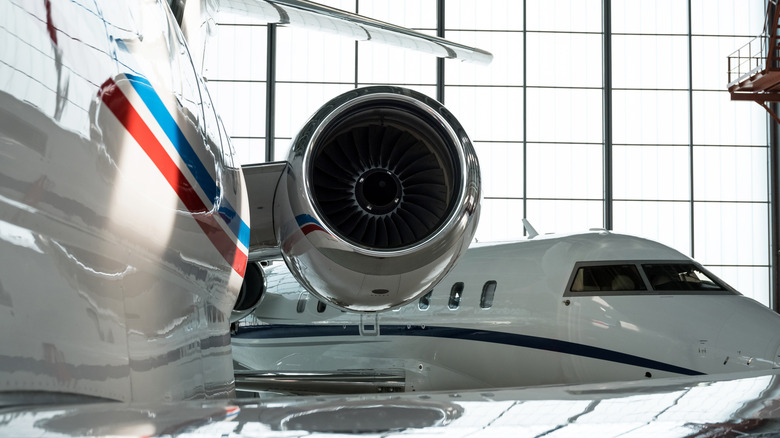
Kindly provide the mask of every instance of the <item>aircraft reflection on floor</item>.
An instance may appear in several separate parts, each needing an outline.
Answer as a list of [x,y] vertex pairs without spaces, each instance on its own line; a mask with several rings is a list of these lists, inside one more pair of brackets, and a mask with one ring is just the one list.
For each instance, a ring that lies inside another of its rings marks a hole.
[[600,437],[623,436],[662,436],[666,437],[754,435],[780,434],[778,394],[780,390],[780,376],[778,372],[725,377],[685,377],[632,382],[430,394],[386,394],[318,397],[287,397],[234,401],[202,401],[173,404],[127,404],[110,403],[34,409],[22,408],[0,414],[0,433],[5,426],[20,436],[151,435],[224,436],[293,436],[341,433],[359,433],[365,436],[405,436],[492,437],[507,433],[513,436],[589,436],[597,431]]

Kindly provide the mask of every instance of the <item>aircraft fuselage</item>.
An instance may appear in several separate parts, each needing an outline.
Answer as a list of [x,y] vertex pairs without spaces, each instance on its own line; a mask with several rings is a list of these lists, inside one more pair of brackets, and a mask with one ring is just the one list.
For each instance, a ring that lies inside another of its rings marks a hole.
[[[269,270],[267,295],[254,315],[262,324],[246,324],[233,338],[235,360],[252,370],[285,371],[404,370],[407,390],[435,390],[614,381],[770,369],[778,365],[780,315],[733,290],[689,258],[672,249],[649,240],[603,232],[565,236],[541,236],[527,241],[474,247],[428,297],[393,311],[361,316],[345,313],[319,303],[286,277],[283,266]],[[664,272],[677,272],[676,283],[661,283]],[[637,284],[625,284],[627,272]],[[693,283],[692,270],[700,281]],[[588,279],[578,276],[581,268]]]
[[146,1],[61,2],[48,1],[0,2],[0,37],[5,47],[0,53],[0,391],[19,394],[58,393],[125,401],[149,401],[228,396],[234,393],[228,321],[246,266],[248,233],[244,183],[206,89],[194,67],[178,25],[164,2]]

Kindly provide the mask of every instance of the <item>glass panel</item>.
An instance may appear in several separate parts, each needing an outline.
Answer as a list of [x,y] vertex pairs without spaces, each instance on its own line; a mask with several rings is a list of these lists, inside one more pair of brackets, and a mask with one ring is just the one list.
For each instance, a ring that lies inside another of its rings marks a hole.
[[266,143],[264,138],[233,138],[232,141],[236,156],[235,157],[237,165],[260,163],[265,162],[265,147]]
[[688,290],[703,291],[725,291],[726,289],[714,278],[710,277],[692,264],[643,264],[642,266],[653,290],[662,291],[668,291],[677,290],[684,291]]
[[420,298],[418,305],[419,309],[422,310],[427,310],[430,306],[430,299],[433,292],[432,290],[431,290]]
[[688,95],[687,91],[645,90],[616,90],[612,92],[613,100],[613,142],[623,144],[689,144],[689,136]]
[[601,32],[602,25],[601,8],[602,0],[527,0],[527,26],[529,30],[561,31],[570,32]]
[[353,12],[357,12],[355,11],[357,0],[320,0],[316,3],[319,3],[328,6],[346,11]]
[[612,24],[612,33],[675,34],[687,34],[688,29],[687,16],[687,2],[678,0],[611,0]]
[[496,281],[489,281],[484,284],[480,301],[480,307],[483,309],[487,309],[492,307],[493,302],[496,288],[497,284]]
[[602,265],[598,266],[585,266],[578,269],[570,289],[571,292],[604,291],[625,291],[646,290],[646,287],[635,265]]
[[207,86],[213,99],[216,112],[222,118],[227,135],[242,137],[260,137],[265,135],[265,116],[266,84],[255,82],[220,82],[210,81]]
[[[447,0],[445,10],[445,23],[447,29],[482,29],[494,31],[499,30],[522,30],[523,18],[523,2],[512,0],[493,0],[487,3],[483,0]],[[447,38],[461,43],[465,43],[447,32]]]
[[667,245],[690,257],[691,236],[690,223],[690,204],[686,202],[629,201],[614,201],[613,206],[613,219],[614,231],[644,237]]
[[691,22],[693,34],[700,35],[751,35],[755,36],[760,34],[763,28],[765,12],[764,1],[747,2],[743,0],[691,0]]
[[615,199],[628,200],[688,200],[690,196],[690,169],[689,146],[634,146],[614,145],[613,150],[613,195]]
[[354,84],[355,45],[353,41],[343,37],[322,32],[310,31],[296,27],[277,27],[277,46],[276,75],[278,81],[338,82]]
[[709,91],[693,92],[693,110],[694,144],[756,145],[767,145],[766,125],[767,115],[766,111],[758,105],[749,102],[731,101],[728,91],[717,92]]
[[379,20],[406,27],[416,29],[436,29],[436,0],[358,0],[358,10],[359,14]]
[[[593,228],[600,228],[604,227],[603,212],[603,201],[551,200],[537,200],[529,199],[527,203],[528,209],[526,216],[529,220],[540,233],[554,233],[581,232]],[[515,216],[515,227],[521,229]]]
[[299,297],[296,307],[296,312],[299,313],[303,313],[305,310],[309,295],[308,292],[303,292]]
[[479,160],[482,185],[484,197],[504,197],[521,198],[523,194],[523,171],[525,167],[523,163],[523,143],[488,143],[480,142],[474,144]]
[[207,39],[204,56],[203,76],[210,80],[218,79],[233,80],[254,80],[265,81],[267,70],[266,56],[267,44],[267,26],[234,26],[222,23],[213,37]]
[[481,206],[480,222],[475,234],[475,240],[479,242],[501,241],[522,239],[525,235],[522,227],[519,220],[525,217],[523,210],[523,203],[522,199],[483,199]]
[[[614,35],[612,39],[613,64],[613,88],[633,88],[676,89],[687,90],[689,81],[688,74],[688,47],[687,36],[664,36]],[[709,74],[714,77],[712,69]],[[725,68],[717,71],[724,72]]]
[[541,33],[528,32],[527,42],[528,62],[527,66],[528,84],[536,86],[602,87],[602,35]]
[[468,134],[472,141],[522,141],[523,131],[522,99],[523,89],[518,87],[447,87],[445,91],[446,106],[458,119]]
[[[434,85],[436,81],[436,58],[429,55],[397,47],[369,42],[358,42],[357,78],[359,83],[372,84],[429,84]],[[432,36],[436,32],[428,31]]]
[[445,63],[445,84],[453,85],[522,85],[523,76],[522,71],[523,54],[522,49],[522,32],[468,32],[448,31],[445,36],[451,40],[490,51],[493,55],[493,61],[487,66],[474,63],[460,62],[451,62]]
[[585,89],[541,89],[529,88],[527,92],[528,102],[527,126],[528,140],[536,142],[599,143],[603,142],[602,129],[602,91]]
[[273,161],[279,161],[286,160],[289,154],[290,144],[291,146],[292,139],[287,137],[283,138],[276,137],[275,140],[274,152],[274,156]]
[[601,199],[603,194],[602,145],[564,144],[528,144],[528,196],[534,198]]
[[694,211],[695,249],[694,257],[701,263],[707,265],[756,265],[769,266],[769,253],[768,244],[769,240],[768,203],[744,203],[696,202]]
[[711,200],[768,202],[768,149],[764,147],[726,147],[722,146],[704,147],[694,147],[694,174],[695,200]]
[[462,282],[456,282],[452,287],[449,299],[448,305],[449,309],[456,309],[459,307],[463,293],[464,285]]

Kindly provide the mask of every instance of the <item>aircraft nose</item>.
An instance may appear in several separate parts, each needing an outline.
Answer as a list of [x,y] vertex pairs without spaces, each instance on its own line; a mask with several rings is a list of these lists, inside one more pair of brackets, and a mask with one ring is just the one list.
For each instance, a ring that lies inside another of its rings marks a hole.
[[734,370],[744,369],[745,365],[750,370],[780,368],[780,315],[758,303],[743,296],[734,301],[730,307],[732,313],[721,327],[719,338],[723,363],[728,368]]

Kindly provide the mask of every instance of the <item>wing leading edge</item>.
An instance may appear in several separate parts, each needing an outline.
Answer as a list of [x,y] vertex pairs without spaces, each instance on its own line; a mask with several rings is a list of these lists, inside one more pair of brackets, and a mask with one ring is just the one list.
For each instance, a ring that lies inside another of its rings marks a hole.
[[226,12],[252,18],[263,22],[297,26],[336,34],[362,41],[373,41],[433,55],[438,57],[455,59],[482,64],[489,64],[494,56],[487,51],[464,45],[388,23],[312,2],[300,0],[219,0],[217,12]]

